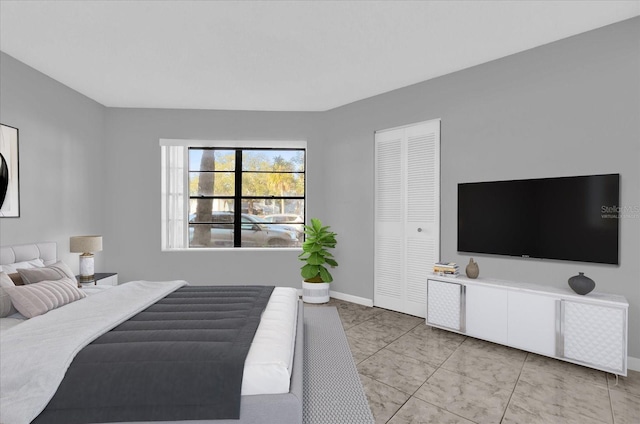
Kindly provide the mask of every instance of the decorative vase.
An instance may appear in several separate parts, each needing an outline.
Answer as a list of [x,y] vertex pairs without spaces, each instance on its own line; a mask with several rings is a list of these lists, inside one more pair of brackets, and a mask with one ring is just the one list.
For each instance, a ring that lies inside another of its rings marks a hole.
[[467,266],[465,271],[468,278],[474,279],[478,277],[479,273],[479,268],[477,262],[473,262],[473,258],[470,258],[469,264]]
[[568,283],[571,289],[575,292],[580,295],[585,295],[592,291],[595,287],[595,282],[589,277],[585,276],[583,272],[579,272],[579,275],[574,276],[568,279]]

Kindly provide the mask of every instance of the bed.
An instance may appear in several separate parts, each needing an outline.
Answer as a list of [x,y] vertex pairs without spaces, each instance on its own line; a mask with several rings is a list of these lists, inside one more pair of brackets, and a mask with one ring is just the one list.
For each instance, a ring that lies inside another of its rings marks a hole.
[[[291,356],[292,362],[289,368],[290,378],[286,390],[282,393],[260,394],[260,384],[247,383],[246,376],[252,374],[251,364],[260,363],[260,358],[255,362],[250,361],[253,350],[249,351],[245,367],[239,419],[221,419],[217,420],[188,418],[189,421],[179,419],[165,420],[161,422],[218,423],[226,424],[237,423],[302,423],[302,389],[303,327],[303,309],[296,296],[295,305],[292,350]],[[93,311],[99,311],[103,308],[116,315],[120,313],[120,304],[132,297],[131,292],[155,291],[152,297],[162,299],[170,293],[178,293],[184,282],[153,283],[149,282],[134,282],[119,286],[83,300],[63,306],[35,319],[21,323],[18,318],[1,318],[3,335],[0,340],[4,349],[9,342],[15,344],[15,340],[24,340],[29,338],[20,333],[31,327],[35,328],[40,325],[45,326],[44,321],[54,321],[58,323],[67,321],[74,330],[68,333],[77,333],[75,325],[83,326],[82,320],[72,321],[82,308],[89,308]],[[35,243],[26,245],[8,246],[0,248],[0,266],[9,268],[17,263],[41,260],[44,265],[55,264],[57,256],[55,243]],[[2,374],[2,399],[3,405],[8,396],[17,394],[14,390],[15,382],[10,384],[10,379]],[[260,333],[266,320],[261,318],[257,333],[251,348],[265,341],[264,333]],[[37,360],[23,361],[28,377],[30,372],[39,372]],[[269,305],[276,301],[276,289],[270,299],[262,317],[268,316]],[[272,379],[273,370],[262,371],[263,378]],[[119,325],[124,319],[115,317],[115,325],[110,323],[109,328]],[[155,416],[147,421],[138,419],[134,422],[160,422]],[[21,389],[28,392],[30,388],[27,378]],[[260,351],[271,351],[265,345],[261,345]],[[11,355],[4,355],[3,362]],[[101,336],[89,335],[94,339]],[[64,375],[66,367],[61,367]],[[247,391],[244,387],[254,387]],[[22,395],[13,397],[22,399]],[[84,316],[85,311],[78,316]],[[143,308],[138,304],[137,309]]]

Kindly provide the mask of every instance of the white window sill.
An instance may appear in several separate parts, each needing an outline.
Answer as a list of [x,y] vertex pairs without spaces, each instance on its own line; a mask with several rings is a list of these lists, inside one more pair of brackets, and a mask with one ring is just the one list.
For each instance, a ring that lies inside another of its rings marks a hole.
[[167,253],[176,252],[237,252],[255,252],[288,251],[302,251],[302,247],[283,247],[261,248],[250,247],[238,248],[231,248],[221,247],[219,248],[185,248],[167,249],[165,248],[161,249],[161,252],[169,252]]

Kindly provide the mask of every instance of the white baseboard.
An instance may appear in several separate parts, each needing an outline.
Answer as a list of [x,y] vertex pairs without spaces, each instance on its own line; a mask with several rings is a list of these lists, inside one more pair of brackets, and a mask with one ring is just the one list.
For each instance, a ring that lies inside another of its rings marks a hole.
[[636,358],[634,357],[628,356],[627,361],[627,365],[628,369],[636,371],[640,371],[640,358]]
[[[330,291],[330,297],[362,305],[364,306],[373,307],[373,300],[361,297],[351,295],[339,292],[334,291]],[[303,292],[301,288],[297,290],[299,297],[302,297]]]
[[369,307],[373,307],[373,300],[361,297],[351,295],[339,292],[334,291],[330,291],[330,297],[358,304]]

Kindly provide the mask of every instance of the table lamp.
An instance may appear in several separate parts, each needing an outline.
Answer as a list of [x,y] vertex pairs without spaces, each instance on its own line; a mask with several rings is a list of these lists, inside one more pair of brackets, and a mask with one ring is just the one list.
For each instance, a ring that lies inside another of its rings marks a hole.
[[79,257],[80,281],[84,282],[93,281],[94,277],[94,257],[93,252],[102,251],[102,236],[96,235],[89,236],[74,236],[70,238],[70,251],[73,253],[82,253]]

